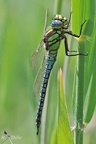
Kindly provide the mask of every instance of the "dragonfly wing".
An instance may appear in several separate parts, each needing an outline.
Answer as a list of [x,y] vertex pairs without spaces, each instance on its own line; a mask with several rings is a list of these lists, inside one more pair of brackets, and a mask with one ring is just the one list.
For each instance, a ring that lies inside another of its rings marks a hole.
[[[36,65],[38,61],[39,54],[42,47],[44,45],[43,40],[43,38],[38,46],[36,51],[31,54],[30,63],[30,64],[33,70],[34,68],[35,70]],[[48,10],[46,9],[45,23],[44,29],[43,32],[43,36],[45,34],[47,26],[48,20]]]
[[34,51],[31,55],[30,60],[30,64],[33,70],[34,68],[35,70],[36,65],[38,61],[39,54],[43,45],[43,39],[39,44],[36,50],[37,51]]
[[47,52],[46,52],[43,59],[39,70],[35,79],[33,89],[34,95],[39,95],[40,94],[41,86],[42,88],[43,78],[45,71],[47,60]]
[[48,9],[46,9],[45,22],[43,33],[44,36],[47,28],[48,20]]

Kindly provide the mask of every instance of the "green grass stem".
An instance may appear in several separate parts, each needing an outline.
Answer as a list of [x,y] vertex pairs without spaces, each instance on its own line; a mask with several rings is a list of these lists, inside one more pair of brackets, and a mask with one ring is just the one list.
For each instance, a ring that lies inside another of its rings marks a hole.
[[55,0],[54,4],[55,2],[54,13],[55,14],[56,13],[60,14],[61,12],[63,0]]
[[[75,144],[83,144],[83,129],[82,131],[83,123],[83,106],[84,90],[84,75],[85,71],[84,73],[85,66],[85,62],[86,56],[78,56],[77,61],[76,76],[77,76],[76,85],[76,89],[77,87],[76,92],[77,92],[76,95],[76,100],[75,105],[76,103],[75,108],[76,108],[75,111],[76,112],[75,117],[76,118],[75,125],[76,126],[75,131],[74,140]],[[85,44],[82,42],[79,43],[80,49],[79,53],[82,49],[83,54],[84,52],[85,54]]]

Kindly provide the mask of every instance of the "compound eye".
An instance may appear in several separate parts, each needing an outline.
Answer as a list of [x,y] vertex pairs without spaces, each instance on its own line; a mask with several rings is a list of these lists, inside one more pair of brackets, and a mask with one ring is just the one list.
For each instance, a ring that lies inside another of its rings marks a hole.
[[59,20],[52,20],[51,26],[53,27],[57,27],[62,25],[62,22]]

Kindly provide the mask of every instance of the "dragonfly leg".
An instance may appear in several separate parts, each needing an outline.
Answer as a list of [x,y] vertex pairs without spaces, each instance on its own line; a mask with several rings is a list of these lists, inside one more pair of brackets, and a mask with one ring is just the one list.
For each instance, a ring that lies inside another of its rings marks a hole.
[[87,56],[88,54],[79,53],[75,54],[68,54],[69,51],[70,53],[73,52],[78,52],[76,51],[70,51],[68,48],[68,44],[66,36],[64,36],[65,51],[67,56],[75,56],[80,55]]
[[37,136],[39,132],[39,128],[37,128],[37,134],[36,132]]
[[79,38],[81,36],[83,25],[85,24],[86,20],[81,24],[79,35],[75,34],[71,31],[68,31],[64,32],[72,36]]

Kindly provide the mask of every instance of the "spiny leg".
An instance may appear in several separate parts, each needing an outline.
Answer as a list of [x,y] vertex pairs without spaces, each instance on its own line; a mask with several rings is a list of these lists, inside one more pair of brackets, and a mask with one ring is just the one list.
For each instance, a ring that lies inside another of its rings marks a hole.
[[64,36],[65,51],[67,56],[75,56],[80,55],[87,56],[87,54],[80,53],[74,54],[68,54],[68,52],[78,52],[76,51],[70,51],[68,48],[68,44],[66,36]]
[[66,31],[64,32],[72,36],[79,38],[81,35],[83,26],[86,21],[86,19],[81,25],[79,35],[75,34],[71,31]]

